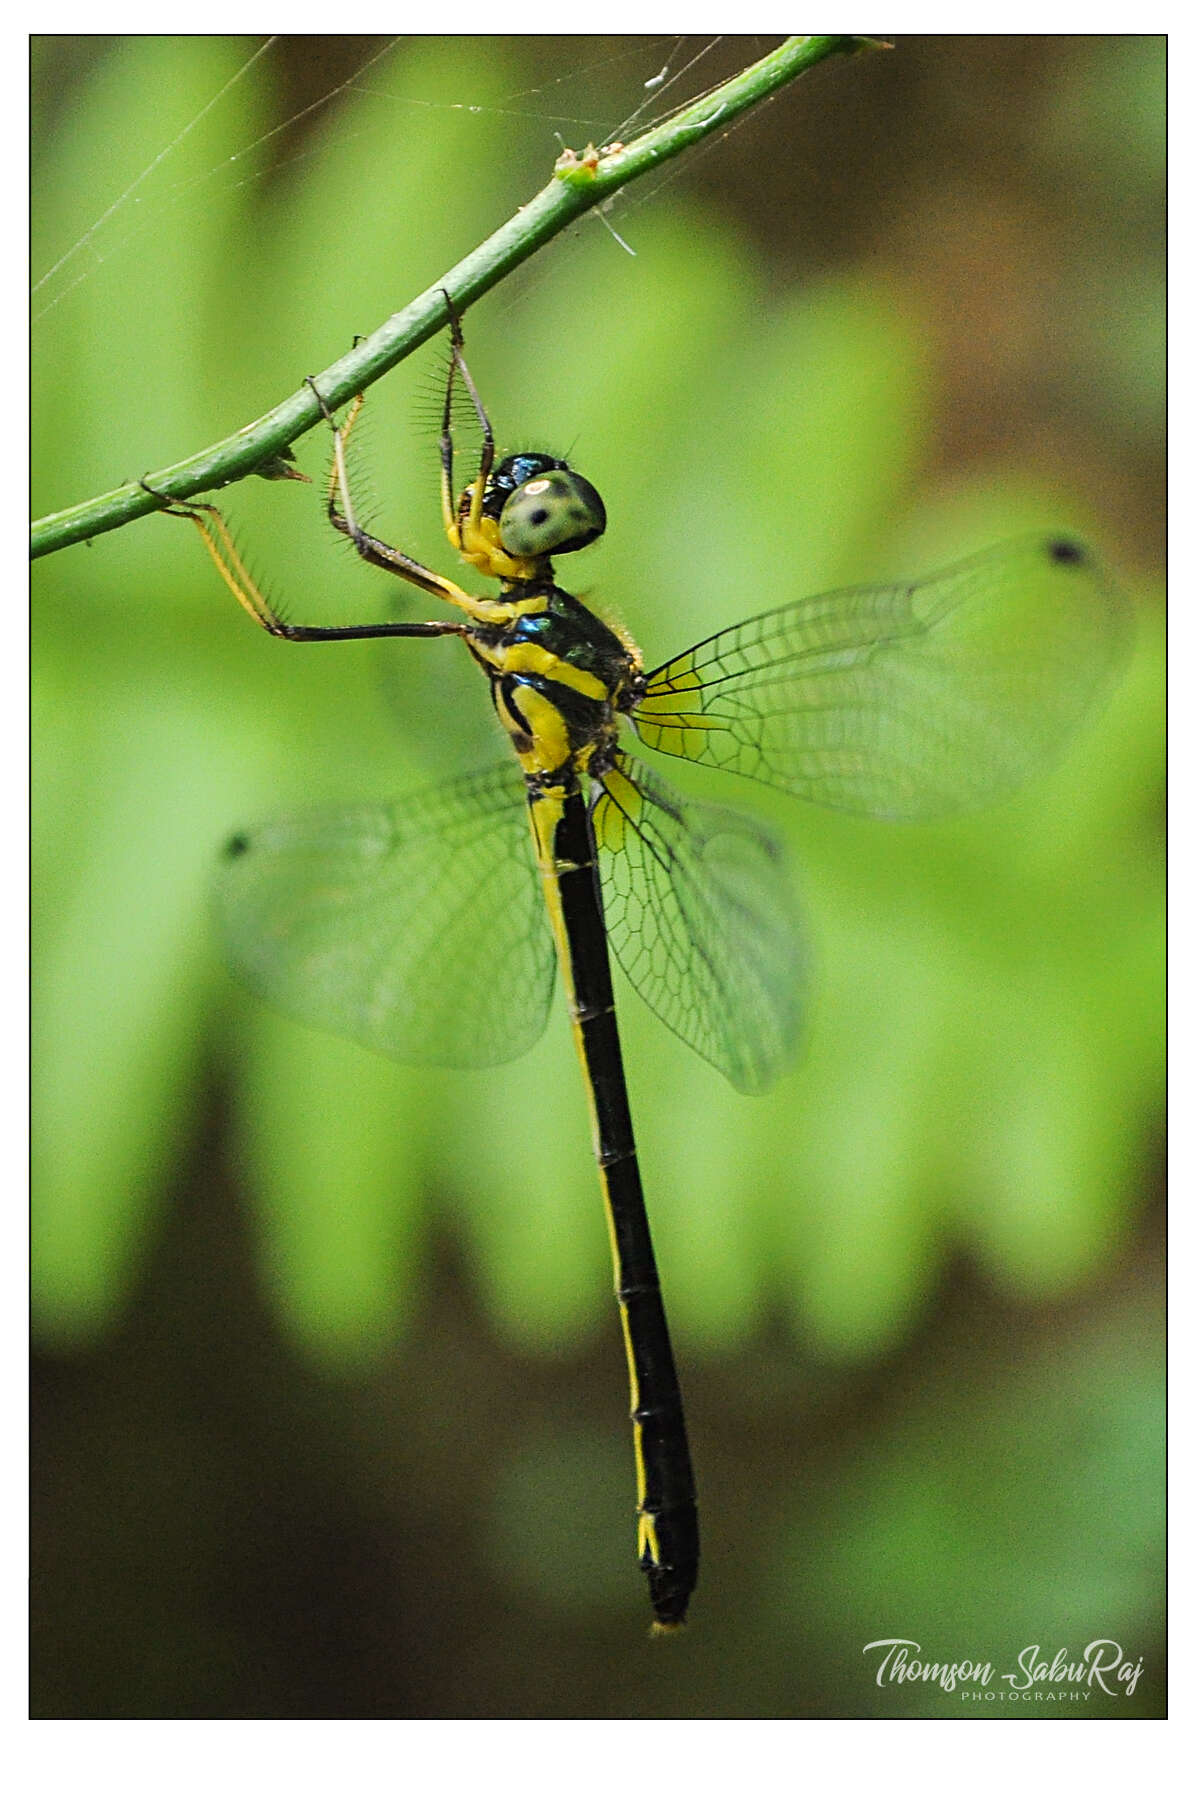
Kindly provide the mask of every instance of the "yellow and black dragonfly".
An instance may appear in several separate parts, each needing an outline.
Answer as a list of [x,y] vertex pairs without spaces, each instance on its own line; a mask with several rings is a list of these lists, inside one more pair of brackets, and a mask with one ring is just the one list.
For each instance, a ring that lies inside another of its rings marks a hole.
[[[598,491],[563,460],[532,450],[497,457],[491,426],[464,360],[462,332],[447,295],[452,337],[441,424],[441,499],[446,535],[465,563],[500,584],[498,597],[477,597],[361,528],[352,505],[345,452],[362,396],[339,427],[321,400],[334,439],[327,516],[363,558],[455,608],[462,618],[331,627],[290,623],[253,583],[217,508],[160,497],[167,511],[193,521],[236,600],[270,634],[295,642],[458,635],[484,674],[516,758],[401,801],[291,816],[233,836],[224,853],[219,900],[232,963],[257,992],[286,1012],[406,1061],[485,1067],[522,1054],[543,1032],[558,963],[591,1107],[629,1373],[637,1486],[637,1545],[659,1631],[682,1625],[698,1573],[699,1531],[684,1415],[639,1175],[614,1005],[609,950],[660,1019],[746,1093],[765,1090],[795,1051],[801,1020],[804,948],[791,888],[776,839],[752,817],[683,798],[623,746],[625,722],[651,750],[751,777],[824,805],[877,818],[922,819],[997,799],[1054,759],[1116,667],[1126,635],[1126,607],[1092,552],[1072,537],[1044,535],[1003,544],[923,580],[840,591],[792,603],[721,631],[650,671],[631,640],[555,583],[552,558],[591,544],[607,525]],[[453,416],[464,389],[483,439],[479,467],[466,487],[455,490]]]

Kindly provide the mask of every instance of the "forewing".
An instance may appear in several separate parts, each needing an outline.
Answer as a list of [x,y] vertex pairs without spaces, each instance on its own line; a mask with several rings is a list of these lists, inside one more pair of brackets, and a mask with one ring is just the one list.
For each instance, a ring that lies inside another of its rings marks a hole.
[[536,872],[520,771],[507,764],[415,794],[404,801],[298,814],[237,835],[224,853],[217,901],[229,954],[235,969],[260,996],[288,1014],[409,1062],[482,1067],[512,1059],[535,1042],[545,1026],[554,979],[554,952]]
[[1119,665],[1128,639],[1129,611],[1095,554],[1074,540],[1040,536],[1002,544],[925,580],[890,586],[844,590],[804,600],[723,631],[651,673],[632,718],[641,739],[654,749],[743,774],[831,807],[878,817],[922,818],[984,804],[1010,791],[1055,759]]
[[779,844],[759,822],[727,809],[684,800],[640,763],[622,753],[600,782],[592,810],[608,935],[614,953],[633,986],[664,1023],[745,1093],[765,1090],[791,1058],[799,1042],[804,971],[801,923]]

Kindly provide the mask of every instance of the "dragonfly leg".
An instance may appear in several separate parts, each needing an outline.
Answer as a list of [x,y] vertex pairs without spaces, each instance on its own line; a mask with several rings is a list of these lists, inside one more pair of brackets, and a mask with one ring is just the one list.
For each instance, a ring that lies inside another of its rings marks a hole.
[[473,485],[471,503],[465,527],[474,539],[479,533],[483,494],[494,463],[495,446],[493,429],[463,355],[464,341],[460,318],[448,290],[442,289],[449,315],[451,334],[451,358],[448,373],[440,441],[442,464],[442,500],[444,524],[451,541],[458,549],[462,547],[453,477],[453,449],[451,415],[455,375],[460,375],[473,405],[482,435],[482,446],[479,468]]
[[138,483],[144,490],[163,503],[162,510],[172,516],[187,519],[197,528],[218,571],[239,604],[263,629],[276,636],[290,635],[285,622],[254,581],[241,558],[222,513],[214,504],[198,501],[178,502],[143,479]]
[[449,603],[470,610],[469,597],[455,584],[399,550],[365,531],[357,522],[351,498],[345,456],[345,445],[365,403],[362,392],[355,397],[343,425],[339,425],[310,375],[304,379],[316,398],[333,437],[333,457],[327,493],[327,514],[332,525],[352,541],[358,554],[365,560]]
[[324,641],[364,637],[462,635],[466,627],[452,620],[411,623],[390,622],[362,626],[328,627],[293,624],[287,620],[262,592],[247,569],[221,511],[211,503],[197,501],[179,502],[142,478],[139,485],[161,503],[165,513],[189,520],[198,530],[218,571],[239,604],[268,634],[291,641]]

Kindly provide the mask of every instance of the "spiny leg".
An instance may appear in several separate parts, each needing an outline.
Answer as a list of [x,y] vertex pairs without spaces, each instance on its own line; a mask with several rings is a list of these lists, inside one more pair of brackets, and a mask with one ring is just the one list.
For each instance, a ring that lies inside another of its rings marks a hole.
[[[461,549],[453,468],[453,437],[451,420],[456,359],[452,349],[447,371],[439,445],[441,469],[441,498],[444,528],[449,539],[455,547]],[[452,336],[461,334],[458,318],[447,291],[443,290],[449,308]]]
[[220,575],[240,605],[265,630],[275,637],[298,642],[402,636],[427,637],[464,633],[466,627],[454,621],[434,621],[418,623],[387,623],[340,627],[325,627],[294,624],[284,619],[258,587],[243,562],[220,510],[210,503],[200,501],[181,503],[142,480],[139,485],[161,503],[163,512],[189,520],[197,528]]
[[363,393],[356,396],[343,424],[339,426],[311,376],[305,378],[333,435],[333,458],[327,495],[327,514],[332,525],[352,541],[358,554],[374,566],[384,569],[450,604],[472,610],[469,598],[457,585],[362,529],[356,519],[350,495],[344,448],[364,403]]
[[482,434],[482,450],[467,523],[473,534],[479,531],[483,493],[494,463],[495,447],[492,427],[463,356],[464,341],[460,318],[448,290],[442,289],[449,315],[451,334],[451,356],[444,404],[441,440],[443,513],[447,531],[454,543],[459,543],[460,536],[457,518],[457,502],[453,482],[453,454],[451,416],[455,372],[461,375],[476,414]]

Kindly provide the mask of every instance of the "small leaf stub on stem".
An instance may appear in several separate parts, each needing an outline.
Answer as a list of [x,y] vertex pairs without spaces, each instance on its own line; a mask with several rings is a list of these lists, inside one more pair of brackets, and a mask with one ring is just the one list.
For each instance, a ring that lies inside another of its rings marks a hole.
[[[602,152],[589,142],[582,153],[577,153],[566,145],[554,163],[554,174],[561,176],[594,176],[598,167]],[[606,146],[610,150],[619,146]]]
[[254,475],[267,480],[280,480],[287,479],[310,483],[311,478],[296,466],[294,454],[290,447],[286,447],[278,453],[268,456],[251,471]]

